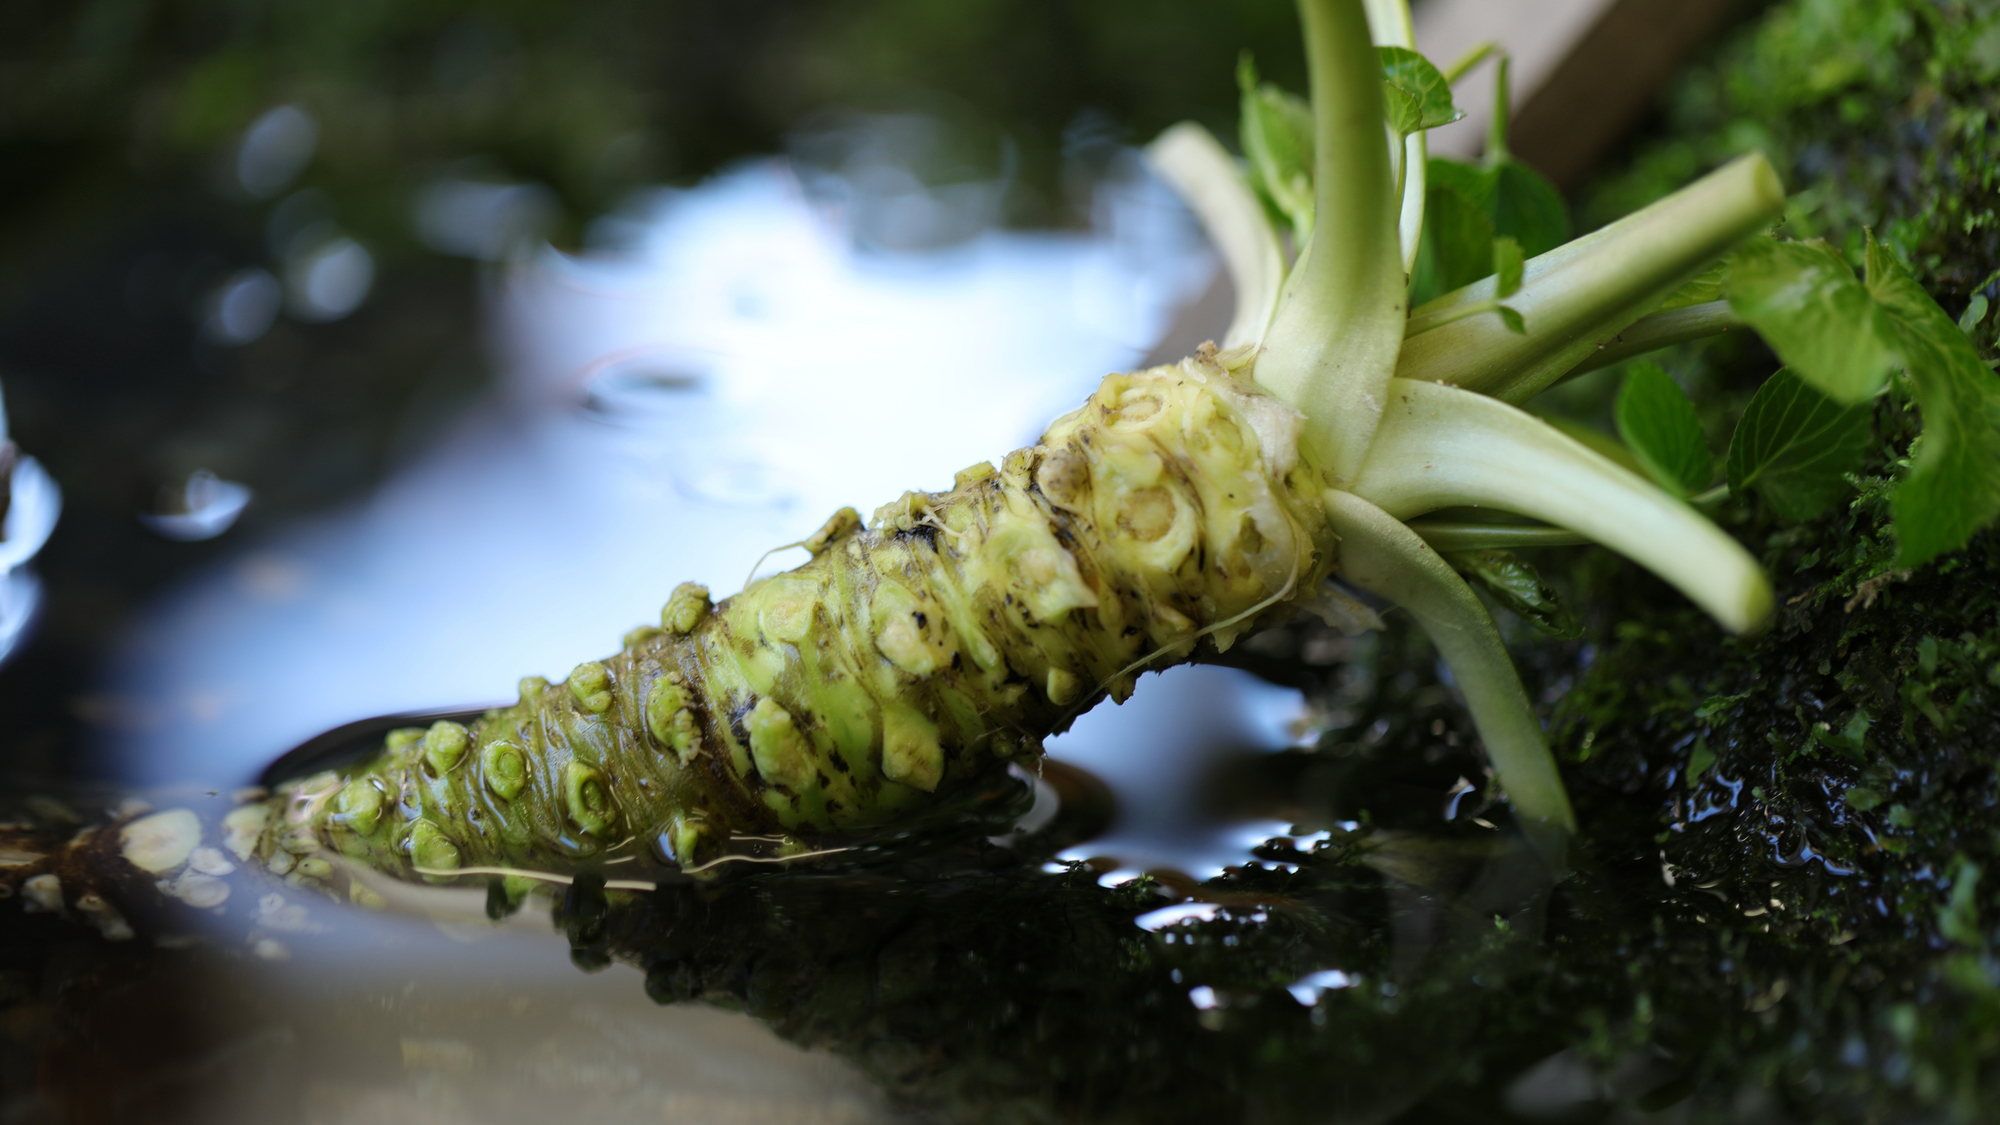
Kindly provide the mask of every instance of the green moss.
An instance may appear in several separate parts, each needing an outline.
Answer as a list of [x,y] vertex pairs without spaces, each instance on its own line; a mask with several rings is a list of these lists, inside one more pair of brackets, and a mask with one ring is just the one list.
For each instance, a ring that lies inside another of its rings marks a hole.
[[[2000,9],[1966,0],[1799,0],[1775,5],[1678,80],[1663,101],[1660,132],[1640,142],[1628,162],[1586,191],[1579,208],[1589,227],[1600,225],[1673,190],[1700,172],[1745,151],[1763,149],[1796,191],[1787,224],[1796,235],[1827,237],[1859,264],[1863,230],[1869,228],[1917,269],[1918,278],[1955,316],[1977,292],[1996,298],[1994,270],[2000,267],[2000,21]],[[1979,337],[1990,348],[1996,337],[1990,322]]]
[[[1993,812],[2000,780],[2000,537],[1986,532],[1964,550],[1913,572],[1893,570],[1886,495],[1917,429],[1911,406],[1895,397],[1876,408],[1874,448],[1851,504],[1805,524],[1786,524],[1755,502],[1733,501],[1721,520],[1763,556],[1782,605],[1770,630],[1753,638],[1725,639],[1669,593],[1603,555],[1579,555],[1567,576],[1572,596],[1591,610],[1594,640],[1567,656],[1544,646],[1528,656],[1551,686],[1566,686],[1553,723],[1594,866],[1571,889],[1579,911],[1554,925],[1551,958],[1572,983],[1536,987],[1538,1008],[1586,1013],[1569,1022],[1571,1046],[1609,1068],[1635,1050],[1669,1051],[1700,1114],[1732,1120],[1731,1099],[1757,1088],[1809,1120],[1969,1119],[2000,1094],[1991,1062],[2000,1051],[2000,997],[1991,944],[2000,920],[1976,888],[2000,848]],[[1667,100],[1663,132],[1639,143],[1627,169],[1603,179],[1582,199],[1582,213],[1599,222],[1746,148],[1763,147],[1790,173],[1793,234],[1825,236],[1856,255],[1866,227],[1895,247],[1951,311],[1991,288],[2000,260],[1996,70],[2000,65],[2000,13],[1985,5],[1806,0],[1776,5],[1682,78]],[[1680,352],[1675,363],[1699,389],[1705,420],[1726,419],[1775,365],[1759,346],[1741,343]],[[1991,353],[1993,325],[1981,324],[1974,339]]]

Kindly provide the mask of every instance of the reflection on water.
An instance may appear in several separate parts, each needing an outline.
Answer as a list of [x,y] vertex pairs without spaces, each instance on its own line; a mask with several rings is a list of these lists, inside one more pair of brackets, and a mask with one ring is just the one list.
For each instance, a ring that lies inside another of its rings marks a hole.
[[239,483],[220,479],[211,471],[203,469],[192,473],[177,495],[169,493],[163,496],[159,511],[140,514],[140,520],[148,529],[165,538],[180,541],[198,541],[216,537],[228,531],[252,499],[251,489]]
[[17,648],[35,622],[41,603],[42,585],[28,564],[47,542],[61,512],[61,493],[52,478],[35,458],[22,455],[9,438],[4,400],[0,400],[0,497],[0,662],[4,662]]
[[[1174,920],[1158,918],[1183,892],[1143,878],[1106,889],[1091,865],[1049,865],[1063,838],[1061,816],[996,844],[993,825],[949,825],[911,842],[860,849],[792,869],[633,891],[599,874],[537,889],[516,914],[482,888],[389,884],[380,910],[359,910],[196,850],[155,862],[175,885],[206,877],[199,909],[134,915],[141,938],[99,946],[85,927],[40,913],[12,931],[15,952],[44,943],[39,975],[0,970],[0,1003],[17,1035],[0,1044],[0,1071],[26,1052],[44,1069],[36,1093],[9,1106],[15,1112],[113,1102],[110,1120],[488,1122],[544,1120],[810,1122],[917,1120],[1044,1121],[1385,1120],[1460,1070],[1458,1051],[1480,1026],[1465,1012],[1520,969],[1521,938],[1530,937],[1539,866],[1501,839],[1321,833],[1316,840],[1274,842],[1202,892],[1215,900]],[[72,836],[79,815],[45,799],[38,812],[0,807],[0,862],[17,863]],[[185,789],[153,796],[213,824],[229,797]]]

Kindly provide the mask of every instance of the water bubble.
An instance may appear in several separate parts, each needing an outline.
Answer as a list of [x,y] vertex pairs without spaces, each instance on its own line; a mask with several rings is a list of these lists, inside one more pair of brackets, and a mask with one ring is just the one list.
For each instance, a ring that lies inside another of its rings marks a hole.
[[217,343],[227,346],[241,346],[260,338],[272,326],[280,307],[282,293],[277,281],[267,270],[251,267],[240,271],[230,277],[211,297],[211,312],[203,326],[204,334]]
[[37,554],[53,531],[62,507],[60,491],[46,470],[33,457],[20,457],[13,467],[6,489],[8,499],[3,522],[0,522],[0,573],[19,566]]
[[269,111],[257,119],[245,132],[238,149],[236,164],[237,179],[244,191],[256,198],[269,198],[287,186],[303,169],[315,151],[318,133],[317,124],[311,116],[295,105],[283,105]]
[[1309,973],[1286,988],[1304,1006],[1310,1007],[1317,1003],[1323,993],[1350,987],[1356,983],[1356,978],[1341,970],[1333,969]]
[[538,242],[556,218],[557,203],[551,190],[538,184],[499,183],[449,177],[433,183],[420,194],[415,219],[416,233],[425,244],[444,254],[496,262]]
[[287,285],[292,313],[300,319],[313,322],[329,322],[343,318],[360,306],[370,292],[374,275],[374,259],[367,249],[351,239],[340,236],[293,257],[287,266]]
[[213,472],[203,469],[191,474],[175,504],[180,510],[141,514],[138,519],[148,529],[165,538],[186,542],[210,539],[220,535],[232,526],[252,498],[252,492],[246,485],[218,478]]
[[1149,932],[1156,932],[1187,921],[1212,921],[1220,907],[1216,903],[1192,902],[1166,907],[1140,915],[1134,921],[1138,927]]

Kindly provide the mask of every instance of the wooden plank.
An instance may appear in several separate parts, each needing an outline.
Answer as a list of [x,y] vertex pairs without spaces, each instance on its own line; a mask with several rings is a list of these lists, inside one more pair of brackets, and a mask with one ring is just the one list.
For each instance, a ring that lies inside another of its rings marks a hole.
[[[1513,112],[1509,135],[1511,150],[1564,188],[1571,188],[1643,113],[1678,65],[1738,7],[1740,0],[1423,0],[1412,13],[1419,50],[1446,67],[1483,42],[1496,42],[1512,56]],[[1494,105],[1493,63],[1487,62],[1460,83],[1454,94],[1468,118],[1431,133],[1432,153],[1467,160],[1481,152]]]

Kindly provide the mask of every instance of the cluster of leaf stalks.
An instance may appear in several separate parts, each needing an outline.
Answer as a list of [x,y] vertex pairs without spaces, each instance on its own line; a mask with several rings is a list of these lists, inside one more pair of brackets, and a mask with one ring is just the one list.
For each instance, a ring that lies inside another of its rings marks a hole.
[[[1312,105],[1259,81],[1247,56],[1239,66],[1247,197],[1218,166],[1220,149],[1186,125],[1154,145],[1155,161],[1195,204],[1228,260],[1239,303],[1226,343],[1261,343],[1259,379],[1308,413],[1307,439],[1329,463],[1328,509],[1348,556],[1336,573],[1410,607],[1446,649],[1475,625],[1476,611],[1437,609],[1454,582],[1414,577],[1425,569],[1370,512],[1400,519],[1502,604],[1529,612],[1559,634],[1573,631],[1530,566],[1504,549],[1597,540],[1649,566],[1736,631],[1758,625],[1770,609],[1763,581],[1727,540],[1619,477],[1622,464],[1679,500],[1706,508],[1752,490],[1793,519],[1808,518],[1848,495],[1865,446],[1866,403],[1889,389],[1921,401],[1926,432],[1893,493],[1898,564],[1909,568],[1957,548],[2000,513],[2000,384],[1955,324],[1886,248],[1864,236],[1865,283],[1828,244],[1746,236],[1779,218],[1757,202],[1777,190],[1767,166],[1753,155],[1601,231],[1564,245],[1561,202],[1546,182],[1511,159],[1505,146],[1506,59],[1497,66],[1501,112],[1480,166],[1424,158],[1423,131],[1458,118],[1449,87],[1491,49],[1482,49],[1443,73],[1409,48],[1407,11],[1391,2],[1366,5],[1380,70],[1405,303],[1400,344],[1381,340],[1383,295],[1379,168],[1350,118],[1376,102],[1350,88],[1359,56],[1338,47],[1341,8],[1301,5],[1314,72]],[[1618,440],[1573,426],[1556,439],[1463,395],[1426,390],[1433,383],[1517,404],[1597,367],[1749,324],[1791,365],[1760,388],[1719,463],[1682,391],[1659,369],[1635,369],[1617,403]],[[1515,722],[1504,661],[1461,646],[1449,652],[1497,766],[1529,824],[1566,822],[1559,791],[1534,778],[1535,737]],[[1540,518],[1542,525],[1497,523],[1480,508]],[[1385,361],[1397,375],[1385,385],[1375,373]],[[1402,405],[1381,413],[1383,392]]]

